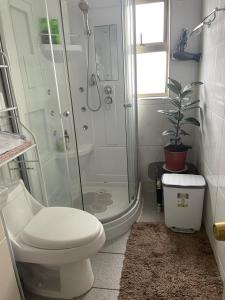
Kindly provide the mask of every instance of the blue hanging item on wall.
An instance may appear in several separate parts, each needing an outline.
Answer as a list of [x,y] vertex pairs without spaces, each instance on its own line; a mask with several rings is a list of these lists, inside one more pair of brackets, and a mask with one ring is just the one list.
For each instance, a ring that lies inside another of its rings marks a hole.
[[176,46],[175,52],[173,53],[173,57],[178,60],[185,61],[193,60],[197,62],[199,62],[201,58],[201,53],[197,53],[197,54],[186,52],[185,49],[186,49],[189,35],[189,33],[188,29],[182,29],[182,31],[178,42]]

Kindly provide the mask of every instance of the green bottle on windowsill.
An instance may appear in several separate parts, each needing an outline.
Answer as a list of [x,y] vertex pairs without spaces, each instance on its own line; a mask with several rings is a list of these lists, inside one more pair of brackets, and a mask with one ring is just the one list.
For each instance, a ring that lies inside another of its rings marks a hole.
[[50,20],[50,26],[52,41],[53,44],[60,44],[61,42],[59,31],[59,27],[58,20],[54,18]]
[[39,25],[40,27],[41,41],[42,44],[48,44],[50,43],[49,38],[48,29],[48,25],[47,18],[40,18]]

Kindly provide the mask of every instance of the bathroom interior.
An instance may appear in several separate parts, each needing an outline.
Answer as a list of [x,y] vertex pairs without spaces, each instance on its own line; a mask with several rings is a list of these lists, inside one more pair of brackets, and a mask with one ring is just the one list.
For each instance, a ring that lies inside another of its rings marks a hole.
[[[225,88],[225,0],[4,0],[0,0],[0,300],[46,300],[50,299],[111,300],[145,300],[225,299],[223,284],[225,277]],[[170,142],[171,126],[168,121],[174,113],[177,99],[181,101],[192,101],[180,107],[187,116],[183,120],[182,142],[191,147],[187,154],[187,161],[183,169],[171,170],[165,162],[166,145]],[[176,228],[175,222],[191,224],[196,217],[196,225]],[[179,199],[173,207],[172,189]],[[181,180],[188,180],[192,182],[181,185]]]

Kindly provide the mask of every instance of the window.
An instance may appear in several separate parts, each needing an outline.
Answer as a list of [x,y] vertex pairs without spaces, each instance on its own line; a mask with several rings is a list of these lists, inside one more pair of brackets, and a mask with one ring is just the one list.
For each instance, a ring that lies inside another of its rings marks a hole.
[[139,98],[157,97],[166,96],[167,87],[166,86],[168,74],[168,49],[169,51],[168,42],[168,0],[136,0],[136,25],[137,47],[137,89]]

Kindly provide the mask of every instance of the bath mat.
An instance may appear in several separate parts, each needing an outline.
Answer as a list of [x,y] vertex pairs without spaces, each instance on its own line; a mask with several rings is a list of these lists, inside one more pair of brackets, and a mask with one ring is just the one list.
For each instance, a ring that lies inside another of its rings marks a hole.
[[120,289],[119,300],[217,300],[221,300],[223,287],[217,266],[206,234],[204,230],[194,234],[185,234],[175,233],[166,228],[164,224],[160,223],[137,223],[133,225],[128,241],[125,256],[120,285]]

